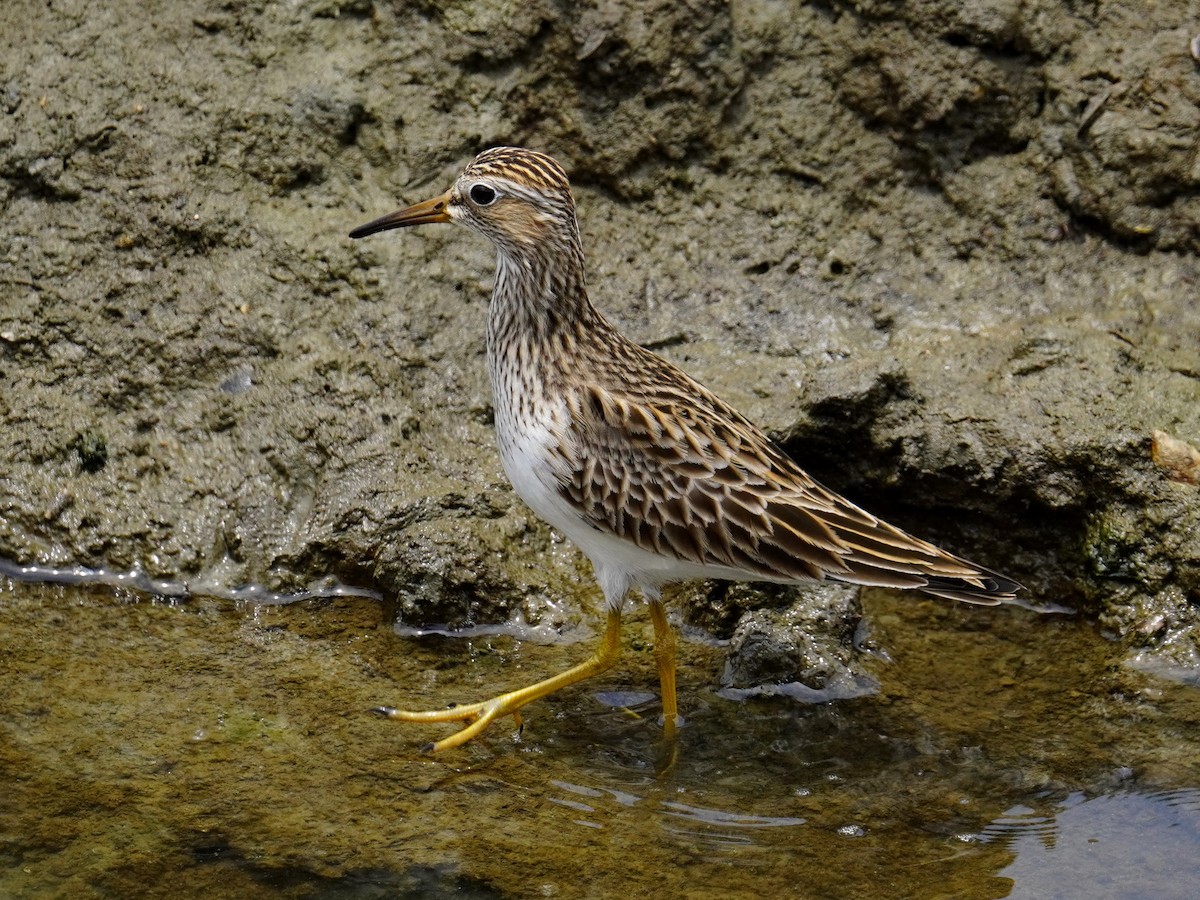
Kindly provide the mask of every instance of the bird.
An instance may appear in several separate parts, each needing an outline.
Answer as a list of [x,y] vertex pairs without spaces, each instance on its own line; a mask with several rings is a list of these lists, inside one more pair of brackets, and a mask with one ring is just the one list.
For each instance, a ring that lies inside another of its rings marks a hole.
[[666,584],[698,578],[782,583],[831,582],[919,591],[941,598],[988,606],[1015,599],[1021,584],[909,534],[871,514],[812,478],[754,423],[675,365],[629,339],[591,303],[585,281],[585,260],[569,177],[557,160],[536,150],[498,145],[476,155],[445,193],[372,220],[348,233],[353,240],[394,229],[437,223],[458,224],[490,240],[496,249],[495,280],[486,316],[486,353],[500,461],[516,493],[540,518],[569,539],[589,558],[605,601],[606,623],[598,648],[587,660],[542,681],[480,701],[419,712],[379,706],[374,712],[404,722],[459,723],[459,730],[422,748],[434,753],[462,746],[499,718],[513,715],[519,725],[524,705],[605,671],[619,659],[621,615],[631,593],[639,592],[649,609],[661,695],[663,733],[673,739],[680,724],[675,677],[676,641],[660,592]]

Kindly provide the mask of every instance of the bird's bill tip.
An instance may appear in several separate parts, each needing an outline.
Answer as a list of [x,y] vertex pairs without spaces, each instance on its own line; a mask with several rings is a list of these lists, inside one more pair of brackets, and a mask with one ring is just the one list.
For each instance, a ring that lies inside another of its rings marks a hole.
[[424,224],[446,222],[450,221],[448,209],[450,197],[447,193],[383,216],[356,228],[349,232],[349,238],[356,239],[387,230]]

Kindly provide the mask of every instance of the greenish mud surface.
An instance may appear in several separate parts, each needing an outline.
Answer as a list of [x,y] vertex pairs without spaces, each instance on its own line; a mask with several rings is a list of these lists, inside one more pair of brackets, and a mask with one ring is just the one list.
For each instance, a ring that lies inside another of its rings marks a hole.
[[[589,645],[541,646],[504,637],[464,639],[398,637],[372,600],[348,599],[259,608],[201,599],[171,605],[107,592],[15,584],[0,592],[0,678],[6,689],[0,703],[0,894],[5,896],[476,897],[610,897],[636,893],[697,897],[1187,897],[1193,889],[1200,814],[1200,691],[1119,665],[1117,648],[1082,621],[1012,609],[973,609],[881,593],[865,598],[872,643],[887,650],[868,663],[881,688],[871,696],[815,707],[780,698],[734,702],[716,694],[719,647],[684,641],[680,682],[685,717],[676,765],[662,773],[649,620],[636,613],[626,628],[622,664],[595,682],[531,705],[519,740],[507,722],[460,751],[432,758],[417,751],[438,729],[384,721],[368,711],[379,702],[423,707],[479,698],[551,673],[585,656]],[[630,710],[609,704],[640,692],[651,696]]]

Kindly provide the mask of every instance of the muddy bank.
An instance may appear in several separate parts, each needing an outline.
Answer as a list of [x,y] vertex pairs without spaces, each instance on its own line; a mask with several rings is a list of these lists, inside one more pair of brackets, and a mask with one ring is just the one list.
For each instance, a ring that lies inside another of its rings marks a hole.
[[[139,5],[5,5],[0,166],[4,251],[0,261],[0,417],[0,556],[33,564],[77,563],[288,590],[328,575],[384,592],[404,622],[584,621],[596,599],[587,566],[512,497],[494,454],[481,324],[492,264],[490,249],[450,227],[350,243],[349,227],[442,189],[466,160],[489,143],[528,143],[559,155],[574,173],[595,301],[641,341],[660,350],[771,430],[818,477],[899,523],[1024,581],[1033,598],[1077,607],[1121,639],[1194,664],[1200,568],[1199,489],[1151,460],[1155,430],[1200,447],[1200,329],[1196,134],[1200,70],[1187,51],[1195,21],[1170,8],[1147,18],[1133,2],[1091,10],[997,0],[956,13],[937,3],[828,5],[570,4],[527,4],[174,4],[147,15]],[[729,606],[725,587],[685,588],[689,619],[730,635],[757,600]],[[855,600],[828,618],[834,647],[851,641]]]

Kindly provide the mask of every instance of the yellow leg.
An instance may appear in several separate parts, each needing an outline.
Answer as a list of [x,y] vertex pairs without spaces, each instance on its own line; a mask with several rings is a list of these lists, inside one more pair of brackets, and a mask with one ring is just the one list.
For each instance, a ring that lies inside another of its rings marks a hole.
[[376,707],[374,711],[393,719],[412,722],[444,722],[465,721],[471,723],[445,739],[425,745],[425,752],[438,752],[460,746],[483,732],[496,719],[512,713],[520,722],[519,710],[527,704],[565,687],[591,677],[610,668],[617,660],[620,650],[620,611],[609,609],[605,633],[599,648],[588,660],[560,674],[515,691],[502,694],[485,701],[438,710],[422,711],[408,711],[385,707]]
[[654,652],[661,686],[664,735],[668,738],[673,738],[680,720],[678,714],[676,690],[676,641],[674,631],[667,619],[664,606],[659,600],[652,600],[648,603],[655,634]]

